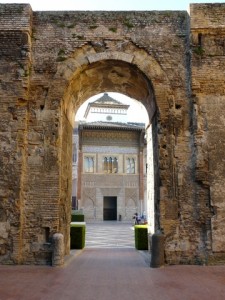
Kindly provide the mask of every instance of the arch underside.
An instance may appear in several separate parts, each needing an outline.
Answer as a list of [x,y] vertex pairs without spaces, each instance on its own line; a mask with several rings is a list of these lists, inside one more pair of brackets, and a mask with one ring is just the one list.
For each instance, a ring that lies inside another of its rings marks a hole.
[[[67,82],[63,98],[62,105],[64,118],[62,135],[64,140],[62,144],[68,146],[63,146],[62,156],[63,168],[67,170],[68,158],[64,154],[70,152],[65,148],[70,146],[70,141],[66,140],[64,132],[70,132],[74,124],[75,115],[80,106],[90,97],[103,92],[114,92],[121,93],[142,103],[146,109],[149,117],[149,123],[152,123],[155,131],[157,122],[153,122],[157,109],[156,100],[163,103],[167,114],[167,98],[170,94],[170,86],[167,76],[158,63],[152,56],[146,53],[143,49],[138,49],[135,45],[130,45],[131,52],[125,53],[124,52],[118,53],[111,51],[93,54],[93,49],[84,47],[76,51],[72,57],[65,61],[59,64],[55,80],[62,78]],[[158,165],[156,151],[157,151],[157,134],[154,134],[153,142],[154,146],[151,151],[155,153],[149,159],[149,170],[152,169],[152,173],[149,177],[151,182],[158,182],[158,167],[154,168],[152,164]],[[158,191],[153,191],[151,199],[153,207],[151,211],[154,211],[154,203],[158,197]],[[153,212],[152,217],[153,227],[160,222],[155,219],[155,215]],[[61,199],[62,203],[70,202],[70,199],[64,199],[65,194]],[[157,184],[152,188],[158,190],[159,186]],[[155,213],[158,217],[159,212]]]
[[135,65],[119,60],[104,60],[102,61],[94,62],[86,66],[76,74],[70,82],[67,92],[64,99],[65,109],[68,118],[73,125],[74,115],[82,102],[83,102],[92,96],[104,92],[116,92],[121,93],[139,101],[145,106],[151,118],[154,114],[156,109],[153,90],[150,82],[144,74]]

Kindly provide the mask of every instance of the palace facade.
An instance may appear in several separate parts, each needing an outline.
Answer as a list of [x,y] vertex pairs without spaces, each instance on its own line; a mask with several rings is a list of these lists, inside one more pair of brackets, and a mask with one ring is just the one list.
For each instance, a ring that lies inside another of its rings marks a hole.
[[[146,160],[145,128],[144,123],[131,123],[127,122],[127,111],[130,105],[125,105],[114,99],[106,93],[93,103],[89,103],[85,112],[86,122],[79,122],[78,129],[75,129],[79,138],[74,133],[74,144],[79,141],[79,146],[74,145],[74,149],[79,149],[79,155],[73,154],[74,168],[79,171],[73,170],[74,178],[74,184],[77,184],[77,188],[73,187],[73,190],[77,192],[73,197],[77,199],[77,203],[72,202],[75,208],[82,209],[85,215],[85,220],[116,220],[131,221],[135,212],[142,214],[146,211]],[[78,164],[74,157],[79,157]]]

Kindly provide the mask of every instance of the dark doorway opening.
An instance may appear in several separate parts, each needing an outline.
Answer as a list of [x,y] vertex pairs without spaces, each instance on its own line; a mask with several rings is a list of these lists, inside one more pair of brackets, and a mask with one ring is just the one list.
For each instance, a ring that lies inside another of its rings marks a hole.
[[103,198],[103,219],[104,221],[109,220],[117,220],[117,197],[107,196]]

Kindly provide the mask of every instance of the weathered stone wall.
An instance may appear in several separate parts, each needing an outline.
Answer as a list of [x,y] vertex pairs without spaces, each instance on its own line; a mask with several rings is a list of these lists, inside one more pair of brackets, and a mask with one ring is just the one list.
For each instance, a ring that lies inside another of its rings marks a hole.
[[71,158],[72,126],[77,109],[89,97],[100,92],[111,91],[120,92],[143,102],[154,125],[153,129],[155,177],[155,215],[156,228],[160,227],[166,236],[165,250],[167,263],[200,263],[223,259],[224,243],[222,186],[224,177],[223,163],[223,142],[225,138],[223,133],[224,69],[224,26],[225,4],[191,5],[190,19],[187,12],[32,12],[30,5],[0,5],[0,133],[1,137],[0,150],[0,263],[46,263],[50,261],[51,250],[48,243],[55,232],[63,233],[67,254],[69,246],[69,229],[71,198]]
[[70,248],[70,232],[71,210],[72,188],[72,177],[71,179],[72,173],[72,135],[73,129],[71,125],[65,115],[63,115],[61,132],[62,138],[62,142],[60,162],[61,166],[60,171],[60,176],[61,180],[60,185],[60,192],[59,215],[60,219],[59,224],[59,232],[63,233],[64,238],[65,250],[65,254],[69,254]]
[[225,24],[224,20],[225,12],[225,4],[206,4],[204,5],[191,5],[191,27],[192,61],[191,65],[192,73],[192,92],[195,138],[195,146],[194,150],[196,155],[195,168],[195,179],[197,183],[197,191],[195,201],[196,211],[199,221],[202,225],[202,234],[205,235],[205,250],[211,252],[208,258],[209,262],[214,263],[216,259],[224,261],[225,257],[225,225],[224,221],[225,213],[225,206],[223,196],[225,170],[223,161],[224,157],[225,132],[224,129],[224,105],[225,97],[224,93],[225,83]]
[[7,263],[19,263],[23,262],[23,241],[24,208],[27,195],[27,156],[28,150],[27,146],[28,132],[28,124],[29,114],[28,110],[29,92],[29,72],[31,60],[30,26],[32,13],[29,5],[11,6],[0,5],[0,93],[0,192],[0,262]]

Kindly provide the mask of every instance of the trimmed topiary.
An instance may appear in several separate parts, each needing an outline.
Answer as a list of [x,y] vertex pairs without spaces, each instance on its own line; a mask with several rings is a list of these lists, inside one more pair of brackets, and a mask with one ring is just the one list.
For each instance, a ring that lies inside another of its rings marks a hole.
[[82,214],[72,214],[71,217],[71,222],[84,222],[84,215]]
[[138,250],[148,250],[148,225],[136,225],[134,226],[135,232],[135,248]]
[[70,248],[73,249],[83,249],[85,246],[85,241],[86,225],[84,224],[71,224],[70,227]]

